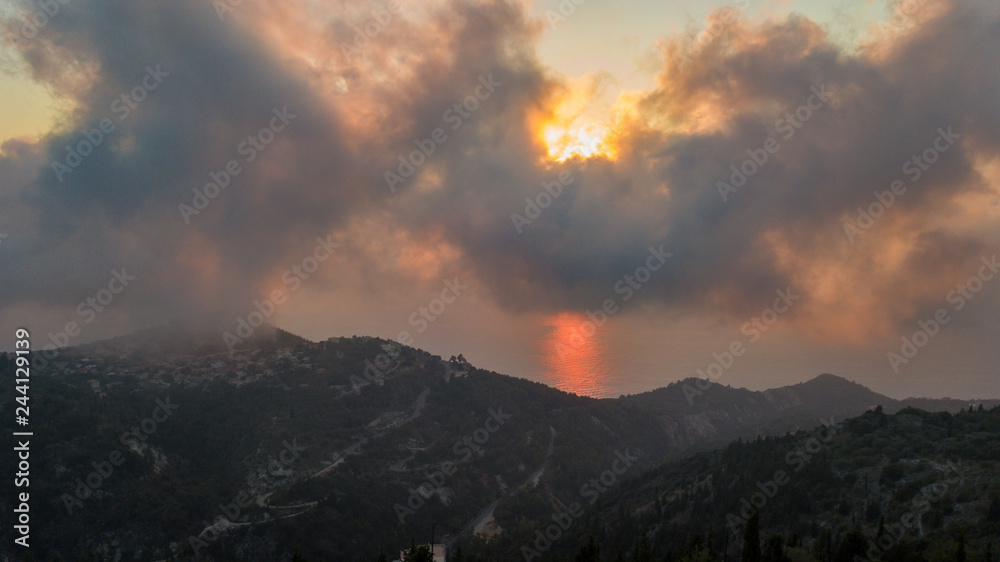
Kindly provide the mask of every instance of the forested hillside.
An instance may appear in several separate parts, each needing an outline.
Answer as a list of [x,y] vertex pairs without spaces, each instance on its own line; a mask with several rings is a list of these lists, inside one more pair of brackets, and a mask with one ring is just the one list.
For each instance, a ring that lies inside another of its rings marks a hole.
[[[727,447],[649,470],[599,496],[584,514],[556,534],[551,525],[560,521],[567,499],[544,488],[524,490],[511,501],[534,508],[513,510],[502,523],[514,531],[489,540],[468,540],[462,545],[466,560],[615,560],[689,562],[725,559],[747,562],[857,562],[861,560],[895,562],[984,562],[994,559],[1000,540],[1000,408],[977,408],[955,414],[906,409],[890,416],[878,408],[858,417],[779,437],[764,437],[736,442]],[[526,512],[539,514],[533,522],[518,520]]]
[[[272,560],[289,559],[297,548],[306,559],[370,561],[417,541],[434,539],[486,560],[521,559],[521,546],[572,507],[571,527],[539,557],[573,553],[593,533],[605,554],[630,553],[643,531],[656,556],[680,556],[698,532],[706,547],[726,551],[725,515],[750,500],[758,479],[786,466],[786,456],[823,417],[836,419],[839,434],[814,454],[763,510],[763,529],[806,541],[825,528],[840,542],[847,517],[868,530],[876,513],[890,522],[899,498],[931,482],[938,462],[981,459],[987,464],[972,466],[977,488],[964,479],[961,510],[940,515],[941,521],[978,512],[986,494],[995,492],[989,460],[997,456],[993,413],[870,415],[841,427],[841,412],[861,412],[881,401],[896,409],[899,403],[829,374],[798,386],[759,392],[691,379],[642,395],[600,400],[572,395],[534,382],[477,369],[460,355],[446,359],[373,337],[334,338],[317,344],[276,329],[261,330],[230,354],[219,338],[201,338],[175,326],[48,354],[31,376],[32,442],[31,491],[36,557],[45,560],[163,559]],[[0,412],[10,425],[16,392],[9,384],[0,388]],[[12,510],[13,486],[7,481],[0,508]],[[11,358],[0,356],[0,369],[11,378]],[[921,519],[924,530],[938,529],[930,513]],[[970,533],[970,549],[979,549],[978,535]],[[738,541],[730,539],[728,549],[734,556]]]

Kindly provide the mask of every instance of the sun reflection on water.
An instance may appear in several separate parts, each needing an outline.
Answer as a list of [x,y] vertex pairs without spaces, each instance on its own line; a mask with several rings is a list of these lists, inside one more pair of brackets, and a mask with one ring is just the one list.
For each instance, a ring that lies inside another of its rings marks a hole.
[[541,365],[545,368],[546,376],[553,385],[567,392],[596,397],[604,397],[608,391],[611,372],[614,368],[610,346],[602,333],[603,328],[593,329],[586,315],[571,313],[561,313],[548,319],[546,323],[548,330],[542,341],[538,354]]

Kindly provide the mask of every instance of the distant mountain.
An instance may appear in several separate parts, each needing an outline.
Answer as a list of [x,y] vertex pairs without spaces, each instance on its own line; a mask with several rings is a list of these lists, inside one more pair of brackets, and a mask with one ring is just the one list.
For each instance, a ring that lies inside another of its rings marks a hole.
[[[165,324],[138,331],[131,334],[81,345],[76,349],[130,353],[135,352],[158,357],[167,354],[186,354],[197,356],[230,352],[223,335],[227,332],[236,335],[238,331],[236,322],[218,314],[206,314],[198,316],[188,316],[175,319]],[[244,342],[238,345],[260,349],[308,345],[313,342],[267,323],[250,329],[248,337],[240,337]]]
[[[905,405],[838,377],[826,374],[802,384],[759,392],[690,379],[647,393],[615,399],[589,399],[376,338],[352,337],[313,342],[263,324],[230,351],[221,334],[235,327],[179,322],[114,339],[65,349],[32,379],[32,415],[46,444],[32,450],[32,509],[38,510],[36,559],[128,558],[277,560],[289,558],[296,547],[312,559],[376,560],[379,548],[403,548],[414,538],[426,541],[433,523],[437,537],[451,546],[478,532],[505,533],[502,524],[513,513],[528,519],[550,515],[551,505],[539,495],[521,506],[517,490],[541,489],[550,497],[578,497],[581,484],[627,458],[630,477],[659,464],[738,440],[813,428],[826,420],[856,415],[878,405],[891,412]],[[12,421],[15,390],[0,385],[0,415]],[[12,510],[13,488],[8,480],[0,509]],[[13,374],[10,357],[0,357],[0,374]],[[14,471],[9,455],[0,460],[0,470]],[[106,472],[111,458],[121,460],[107,477],[93,472]],[[957,412],[956,401],[941,401],[941,408]],[[5,544],[0,554],[15,555]]]
[[689,447],[704,448],[728,442],[739,436],[774,435],[796,430],[809,429],[821,424],[823,420],[838,420],[859,415],[878,406],[891,413],[911,405],[930,411],[947,411],[953,413],[973,405],[984,404],[989,408],[1000,404],[1000,400],[961,401],[952,399],[911,399],[900,401],[877,393],[859,384],[831,374],[822,374],[806,382],[764,391],[754,391],[722,385],[695,378],[686,379],[656,390],[623,398],[625,402],[640,404],[649,408],[658,415],[662,429],[674,446],[686,451]]
[[837,413],[843,416],[852,416],[880,405],[887,410],[895,411],[900,407],[897,401],[873,391],[862,385],[831,374],[822,374],[808,381],[783,388],[773,392],[785,392],[799,400],[804,408],[812,408],[825,403],[834,405],[840,409]]

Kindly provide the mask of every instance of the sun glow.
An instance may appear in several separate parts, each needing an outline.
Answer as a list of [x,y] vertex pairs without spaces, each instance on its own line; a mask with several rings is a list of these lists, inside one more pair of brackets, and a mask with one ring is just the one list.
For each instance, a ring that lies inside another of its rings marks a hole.
[[541,343],[539,354],[551,383],[563,390],[586,396],[602,396],[606,393],[608,382],[611,376],[612,364],[609,347],[599,329],[595,330],[593,324],[587,316],[574,313],[560,313],[545,320],[550,330]]
[[552,124],[543,128],[543,136],[550,158],[558,162],[562,162],[573,157],[589,158],[595,156],[604,156],[610,159],[614,158],[614,151],[607,141],[608,132],[605,128],[594,125],[588,125],[577,128],[573,128]]
[[614,159],[617,151],[614,146],[614,124],[621,111],[624,96],[612,78],[607,75],[596,75],[569,82],[557,95],[556,99],[552,100],[538,126],[538,134],[545,146],[549,159],[559,162],[576,157],[585,158],[600,157]]

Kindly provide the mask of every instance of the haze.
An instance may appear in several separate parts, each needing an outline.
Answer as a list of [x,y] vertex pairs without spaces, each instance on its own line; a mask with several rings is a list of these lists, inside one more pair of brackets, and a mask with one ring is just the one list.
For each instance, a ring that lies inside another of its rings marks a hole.
[[24,26],[38,5],[18,0],[4,7],[0,124],[0,348],[11,349],[15,328],[29,327],[37,344],[75,345],[198,314],[218,321],[220,340],[259,319],[314,340],[353,334],[391,338],[447,357],[461,353],[474,365],[599,397],[640,392],[691,376],[710,376],[725,384],[763,390],[833,372],[891,396],[1000,397],[997,246],[1000,211],[1000,4],[986,0],[915,0],[908,2],[629,3],[623,0],[541,1],[328,2],[316,0],[231,5],[194,0],[148,3],[67,2],[38,26]]

